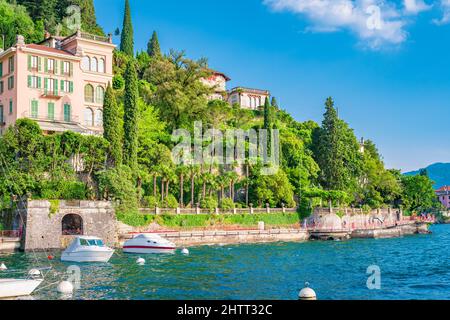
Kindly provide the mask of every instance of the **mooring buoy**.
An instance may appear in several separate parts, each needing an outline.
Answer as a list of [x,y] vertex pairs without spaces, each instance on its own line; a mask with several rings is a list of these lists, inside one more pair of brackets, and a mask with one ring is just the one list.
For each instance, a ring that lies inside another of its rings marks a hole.
[[136,260],[136,263],[139,265],[144,265],[146,262],[146,260],[140,257]]
[[6,271],[8,269],[4,263],[3,262],[0,266],[0,271]]
[[181,253],[185,255],[189,255],[189,250],[187,248],[183,248],[181,251]]
[[317,300],[317,296],[314,290],[310,288],[310,284],[309,283],[305,283],[305,288],[302,289],[299,293],[299,299],[302,300],[306,301]]

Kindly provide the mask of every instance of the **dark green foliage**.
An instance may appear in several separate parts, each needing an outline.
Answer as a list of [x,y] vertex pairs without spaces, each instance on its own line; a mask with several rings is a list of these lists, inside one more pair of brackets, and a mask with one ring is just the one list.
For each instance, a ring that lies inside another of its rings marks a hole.
[[129,56],[134,56],[134,37],[133,24],[132,26],[130,7],[129,0],[125,0],[125,9],[124,13],[123,26],[121,34],[121,37],[120,50]]
[[154,31],[151,38],[148,43],[147,52],[149,56],[154,58],[158,58],[162,56],[159,42],[158,37],[156,31]]
[[120,119],[120,114],[119,107],[117,103],[116,98],[110,84],[109,84],[106,91],[104,100],[103,115],[103,120],[104,132],[103,136],[109,143],[109,162],[111,165],[120,166],[123,160],[122,147],[122,132],[119,119]]
[[124,135],[123,156],[124,164],[130,167],[133,171],[137,171],[138,132],[138,82],[136,69],[134,61],[130,61],[127,66],[125,77],[124,115]]

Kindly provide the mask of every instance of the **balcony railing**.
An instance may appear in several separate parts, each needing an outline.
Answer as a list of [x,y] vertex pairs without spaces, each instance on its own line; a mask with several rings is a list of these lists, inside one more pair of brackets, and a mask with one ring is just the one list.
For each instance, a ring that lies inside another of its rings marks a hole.
[[22,118],[27,118],[35,120],[45,121],[49,122],[68,123],[79,123],[79,118],[80,117],[71,115],[69,116],[61,114],[49,115],[44,116],[44,115],[39,114],[35,114],[29,111],[27,111],[22,114]]
[[56,100],[61,98],[62,96],[61,92],[59,91],[54,90],[50,90],[46,89],[47,90],[43,90],[41,95],[43,96],[41,97],[52,99],[56,99]]
[[95,35],[83,32],[81,32],[81,38],[89,40],[97,41],[102,42],[111,43],[111,38],[109,37]]

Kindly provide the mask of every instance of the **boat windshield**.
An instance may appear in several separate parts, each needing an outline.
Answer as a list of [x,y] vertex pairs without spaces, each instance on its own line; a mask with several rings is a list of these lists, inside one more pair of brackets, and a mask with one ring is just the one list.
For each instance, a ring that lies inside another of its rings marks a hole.
[[88,240],[84,239],[80,239],[80,245],[83,246],[95,246],[104,247],[104,242],[101,240],[93,240],[95,239]]

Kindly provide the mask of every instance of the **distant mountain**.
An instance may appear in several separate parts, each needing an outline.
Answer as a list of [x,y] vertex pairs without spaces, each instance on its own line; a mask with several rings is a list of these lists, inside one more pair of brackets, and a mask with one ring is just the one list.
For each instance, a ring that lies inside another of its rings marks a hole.
[[[450,184],[450,163],[438,163],[428,166],[430,167],[425,168],[427,171],[430,178],[435,182],[435,186],[433,186],[437,189],[440,188],[444,186],[449,186]],[[420,169],[416,171],[405,173],[405,175],[416,175],[420,173]]]

